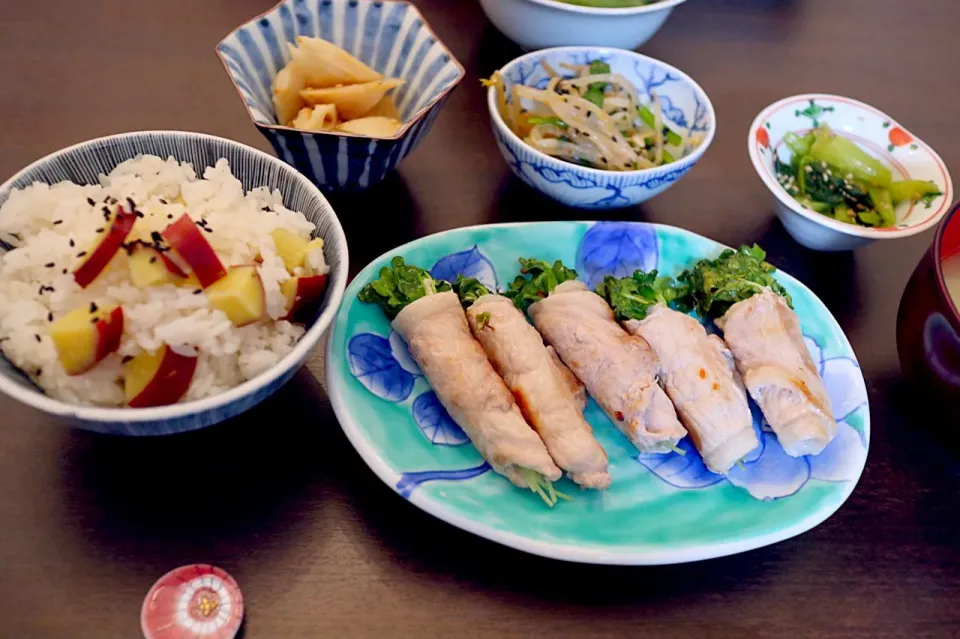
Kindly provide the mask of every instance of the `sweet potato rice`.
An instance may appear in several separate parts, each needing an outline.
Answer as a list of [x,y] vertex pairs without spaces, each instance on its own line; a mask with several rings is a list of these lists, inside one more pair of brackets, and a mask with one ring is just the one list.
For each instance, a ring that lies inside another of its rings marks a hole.
[[[299,213],[285,208],[280,192],[261,187],[245,192],[223,158],[198,178],[191,164],[146,155],[122,163],[95,185],[37,183],[12,193],[0,210],[0,239],[13,248],[0,256],[0,351],[52,397],[76,404],[125,407],[129,400],[129,364],[141,356],[169,350],[183,358],[196,358],[189,384],[182,396],[142,404],[151,405],[196,399],[218,394],[266,370],[292,350],[305,328],[286,319],[292,299],[282,283],[302,275],[321,275],[327,272],[320,241],[293,266],[274,240],[278,228],[289,243],[305,246],[316,226]],[[254,319],[241,321],[217,307],[212,288],[201,286],[196,269],[170,245],[168,228],[185,215],[195,224],[222,264],[221,272],[234,272],[231,267],[245,265],[254,282],[253,267],[263,287],[256,300],[264,311]],[[57,341],[57,321],[71,312],[89,312],[91,324],[98,324],[94,310],[117,307],[122,309],[122,332],[111,353],[96,352],[97,362],[84,372],[66,373],[63,341]],[[84,289],[75,273],[121,219],[132,220],[132,228],[115,255]],[[180,273],[147,285],[134,279],[131,264],[136,250],[150,250],[150,266],[160,258]]]

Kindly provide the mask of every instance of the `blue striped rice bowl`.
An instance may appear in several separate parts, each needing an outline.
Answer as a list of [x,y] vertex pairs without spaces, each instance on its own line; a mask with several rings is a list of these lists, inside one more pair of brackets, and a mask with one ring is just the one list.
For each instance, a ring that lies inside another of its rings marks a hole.
[[[464,69],[432,31],[418,10],[408,2],[369,0],[285,0],[271,10],[234,30],[217,45],[217,52],[255,125],[270,142],[280,158],[293,166],[322,188],[329,190],[360,190],[379,182],[411,152],[428,132],[450,92],[464,76]],[[379,72],[406,81],[393,95],[405,125],[390,139],[374,139],[336,132],[307,132],[279,125],[274,112],[271,94],[273,78],[289,61],[288,42],[294,42],[297,36],[320,37],[339,46]]]

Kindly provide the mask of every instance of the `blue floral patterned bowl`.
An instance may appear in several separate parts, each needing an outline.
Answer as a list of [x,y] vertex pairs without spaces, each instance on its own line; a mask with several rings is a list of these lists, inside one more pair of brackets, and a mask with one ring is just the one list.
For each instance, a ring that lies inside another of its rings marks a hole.
[[507,87],[520,84],[545,88],[550,79],[540,62],[545,61],[558,70],[561,64],[581,65],[599,59],[609,63],[613,72],[622,74],[637,87],[643,102],[652,100],[651,92],[655,92],[662,103],[664,119],[681,132],[699,134],[703,138],[697,146],[686,148],[682,157],[662,167],[625,172],[601,170],[580,166],[551,157],[529,146],[510,130],[500,115],[496,103],[496,91],[492,86],[488,92],[488,106],[498,147],[511,169],[522,181],[566,205],[582,208],[605,209],[624,207],[640,203],[664,191],[682,177],[703,155],[713,140],[716,120],[711,102],[699,85],[678,69],[649,57],[626,50],[590,47],[561,47],[529,53],[514,60],[501,69]]
[[[35,182],[54,183],[67,180],[80,184],[93,184],[123,161],[145,154],[173,157],[182,162],[190,162],[198,174],[222,158],[228,161],[232,172],[247,190],[262,186],[281,191],[286,206],[302,213],[317,226],[315,236],[325,239],[324,253],[331,270],[322,303],[306,326],[307,330],[291,352],[263,373],[223,393],[198,400],[152,408],[106,408],[74,405],[48,396],[5,358],[0,355],[0,392],[73,426],[102,433],[141,436],[173,434],[198,429],[226,420],[251,408],[278,389],[291,378],[317,343],[332,320],[341,300],[346,281],[348,264],[347,242],[337,216],[320,191],[297,171],[266,153],[234,141],[204,134],[175,131],[143,131],[90,140],[58,151],[36,161],[0,185],[0,206],[7,200],[12,189],[25,187]],[[0,240],[0,260],[9,247]]]
[[[234,30],[217,45],[217,53],[256,127],[270,142],[279,156],[324,189],[359,190],[379,182],[405,158],[428,132],[451,91],[464,76],[464,69],[432,31],[413,3],[388,0],[284,0],[271,10]],[[320,37],[339,46],[379,72],[406,81],[393,94],[405,125],[391,138],[375,139],[336,132],[305,132],[278,124],[272,102],[272,80],[287,63],[290,56],[286,43],[295,41],[296,36]]]
[[434,277],[453,280],[460,273],[478,278],[490,288],[503,287],[519,273],[518,256],[534,256],[575,266],[581,279],[593,287],[608,273],[623,277],[640,267],[674,275],[697,259],[717,255],[725,246],[674,227],[634,223],[553,222],[461,228],[416,240],[378,258],[361,271],[347,291],[326,345],[326,378],[333,407],[347,436],[373,471],[397,493],[433,515],[473,533],[531,553],[573,561],[624,564],[678,563],[736,553],[781,541],[816,526],[836,511],[852,492],[864,466],[870,437],[870,417],[864,380],[849,342],[823,303],[804,285],[781,271],[776,276],[793,298],[808,348],[824,380],[839,424],[837,437],[818,457],[788,457],[754,406],[755,426],[762,445],[725,477],[709,472],[687,438],[680,443],[685,454],[640,454],[591,400],[585,414],[609,457],[613,484],[606,492],[582,491],[564,478],[558,488],[575,499],[550,509],[533,493],[518,489],[489,468],[441,404],[380,309],[358,301],[357,294],[395,254],[430,270]]

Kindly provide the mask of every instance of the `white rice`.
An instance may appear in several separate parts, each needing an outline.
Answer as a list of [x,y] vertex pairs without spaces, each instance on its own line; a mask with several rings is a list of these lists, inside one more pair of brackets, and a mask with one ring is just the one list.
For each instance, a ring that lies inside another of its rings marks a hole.
[[[316,227],[300,213],[284,208],[282,194],[263,187],[244,193],[241,182],[233,176],[224,158],[198,179],[192,165],[154,156],[144,156],[122,163],[96,185],[79,185],[65,181],[51,186],[40,182],[13,192],[0,210],[0,238],[15,247],[0,258],[0,351],[51,396],[71,403],[121,407],[125,402],[122,380],[122,358],[157,350],[165,343],[183,355],[199,354],[196,372],[184,402],[220,393],[268,369],[291,351],[305,329],[282,319],[286,303],[279,284],[289,276],[269,234],[280,226],[307,238]],[[79,252],[90,250],[98,229],[107,226],[101,209],[110,196],[122,202],[131,197],[145,217],[138,219],[129,239],[149,238],[152,231],[161,231],[186,211],[194,221],[204,218],[213,233],[203,233],[225,266],[253,263],[258,254],[262,261],[257,266],[266,294],[268,319],[238,328],[220,311],[208,308],[206,296],[190,288],[170,284],[139,290],[130,280],[123,250],[86,290],[77,286],[71,273],[82,261]],[[75,309],[89,306],[92,301],[99,306],[121,304],[124,312],[124,333],[119,350],[82,375],[68,376],[59,363],[49,332],[51,313],[54,320]],[[316,273],[328,271],[321,257],[311,256]]]

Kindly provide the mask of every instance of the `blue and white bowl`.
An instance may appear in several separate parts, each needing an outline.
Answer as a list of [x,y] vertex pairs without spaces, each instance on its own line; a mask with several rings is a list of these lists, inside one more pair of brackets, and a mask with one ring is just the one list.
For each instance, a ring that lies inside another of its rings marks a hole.
[[[77,427],[102,433],[140,436],[169,434],[194,430],[220,422],[246,411],[273,393],[292,377],[316,345],[331,322],[342,300],[348,269],[348,253],[346,239],[336,214],[321,192],[300,173],[266,153],[234,141],[204,134],[174,131],[146,131],[116,135],[92,140],[54,152],[23,169],[0,186],[0,207],[5,203],[13,189],[26,187],[35,182],[53,183],[66,180],[82,184],[97,184],[100,174],[107,174],[122,162],[146,153],[191,163],[198,174],[221,158],[228,159],[232,174],[242,182],[244,190],[264,186],[281,191],[287,208],[301,212],[317,226],[315,237],[323,237],[325,258],[330,268],[327,288],[321,305],[293,350],[272,367],[259,375],[223,393],[203,399],[154,408],[106,408],[74,405],[48,396],[5,358],[0,355],[0,392],[22,403]],[[8,248],[0,241],[0,260]]]
[[[285,0],[271,10],[234,30],[217,45],[217,53],[244,103],[252,121],[270,142],[281,159],[292,165],[323,189],[360,190],[379,182],[405,158],[428,132],[451,91],[464,76],[464,69],[434,33],[412,3],[387,0]],[[294,42],[297,36],[320,37],[339,46],[382,74],[404,80],[405,84],[392,92],[405,125],[391,138],[376,139],[337,132],[305,132],[278,124],[272,102],[273,77],[289,62],[288,42]]]
[[529,53],[512,61],[500,70],[508,91],[514,85],[521,84],[545,88],[550,79],[540,62],[544,61],[557,70],[561,64],[581,65],[597,59],[608,62],[613,72],[622,74],[638,88],[641,99],[649,101],[655,91],[662,105],[664,119],[677,130],[700,135],[702,139],[697,147],[685,149],[682,158],[661,167],[631,171],[609,171],[580,166],[551,157],[531,147],[510,130],[498,112],[495,88],[488,90],[488,106],[498,147],[513,172],[527,184],[564,204],[578,208],[609,209],[635,205],[663,192],[681,178],[704,154],[714,138],[716,117],[711,102],[701,87],[682,71],[652,58],[626,50],[589,47],[558,47]]

